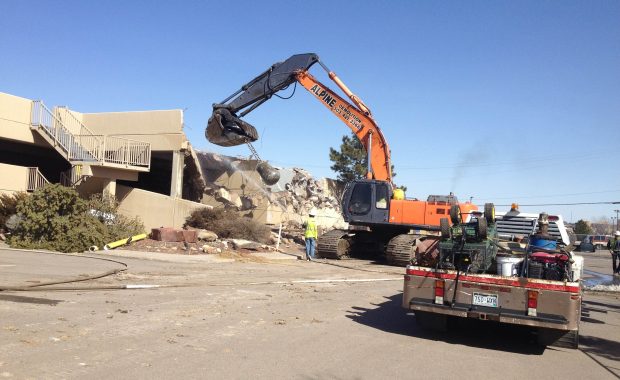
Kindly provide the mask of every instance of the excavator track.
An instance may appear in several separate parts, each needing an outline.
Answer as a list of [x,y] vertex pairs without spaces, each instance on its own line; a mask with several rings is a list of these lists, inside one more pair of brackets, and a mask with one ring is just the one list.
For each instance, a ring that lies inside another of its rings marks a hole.
[[341,230],[337,229],[327,232],[319,237],[317,247],[317,252],[320,258],[339,259],[348,258],[350,254],[351,243],[347,236],[349,232],[346,230]]
[[416,240],[422,236],[420,235],[402,234],[396,236],[389,241],[386,250],[386,259],[388,264],[391,265],[404,267],[411,263],[411,259],[415,258]]

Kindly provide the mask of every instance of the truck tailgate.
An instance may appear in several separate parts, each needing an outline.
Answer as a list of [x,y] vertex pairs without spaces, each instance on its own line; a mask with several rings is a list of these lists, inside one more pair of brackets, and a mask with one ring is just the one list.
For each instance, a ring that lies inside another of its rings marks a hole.
[[[565,282],[481,274],[459,274],[457,283],[457,271],[439,270],[424,267],[408,266],[404,282],[403,307],[415,311],[423,311],[459,317],[498,321],[504,323],[542,327],[560,330],[577,330],[580,317],[581,301],[580,284],[576,282]],[[443,290],[439,291],[435,288],[443,286]],[[442,297],[436,297],[440,292]]]

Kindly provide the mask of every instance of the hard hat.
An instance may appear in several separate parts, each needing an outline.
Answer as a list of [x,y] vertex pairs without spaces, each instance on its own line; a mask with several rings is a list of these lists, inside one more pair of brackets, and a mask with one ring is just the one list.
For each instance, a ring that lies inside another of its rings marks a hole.
[[317,212],[315,208],[312,208],[309,212],[309,216],[316,216]]
[[615,234],[615,236],[620,236],[620,231],[616,231]]

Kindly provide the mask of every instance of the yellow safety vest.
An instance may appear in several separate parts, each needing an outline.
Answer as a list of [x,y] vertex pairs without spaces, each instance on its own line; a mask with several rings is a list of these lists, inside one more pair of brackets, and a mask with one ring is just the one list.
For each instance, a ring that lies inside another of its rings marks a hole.
[[317,239],[318,237],[318,231],[316,223],[316,221],[314,218],[310,218],[306,221],[305,226],[306,224],[305,231],[305,238],[313,238]]

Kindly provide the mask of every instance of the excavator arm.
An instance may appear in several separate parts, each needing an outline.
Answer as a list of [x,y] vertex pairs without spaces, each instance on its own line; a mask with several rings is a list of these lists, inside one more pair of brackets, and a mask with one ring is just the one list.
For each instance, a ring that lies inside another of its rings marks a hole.
[[[381,131],[374,120],[369,109],[358,97],[354,95],[340,79],[321,62],[316,54],[297,54],[284,61],[277,63],[222,101],[213,105],[213,113],[208,123],[206,137],[212,143],[223,146],[233,146],[258,140],[258,133],[253,126],[241,119],[280,91],[297,82],[313,95],[352,130],[361,142],[368,154],[368,178],[392,182],[392,177],[389,147]],[[314,78],[307,70],[317,62],[328,74],[330,79],[353,101],[353,105]]]

